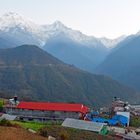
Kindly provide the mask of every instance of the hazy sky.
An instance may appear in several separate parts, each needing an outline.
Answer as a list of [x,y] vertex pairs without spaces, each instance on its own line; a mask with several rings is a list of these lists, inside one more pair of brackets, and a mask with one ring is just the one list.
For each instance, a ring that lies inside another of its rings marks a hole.
[[79,30],[88,35],[93,35],[97,37],[100,37],[105,36],[110,38],[114,38],[124,34],[130,34],[135,33],[140,30],[140,0],[0,0],[0,15],[1,15],[7,12],[15,12],[21,14],[30,18],[37,23],[42,24],[49,24],[57,20],[59,20],[69,27]]

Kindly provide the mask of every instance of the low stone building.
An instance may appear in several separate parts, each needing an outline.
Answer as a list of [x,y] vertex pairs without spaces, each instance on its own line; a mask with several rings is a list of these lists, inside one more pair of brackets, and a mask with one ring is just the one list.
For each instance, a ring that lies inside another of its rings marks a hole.
[[79,117],[84,115],[84,114],[88,112],[88,107],[87,107],[82,104],[63,103],[59,103],[45,102],[26,102],[22,101],[15,105],[6,105],[4,109],[7,114],[16,115],[21,119],[27,120],[25,119],[32,120],[38,120],[42,121],[49,120],[64,120],[66,118],[74,118],[78,119]]
[[140,116],[140,105],[132,105],[131,104],[130,109],[131,114],[135,115],[136,116]]

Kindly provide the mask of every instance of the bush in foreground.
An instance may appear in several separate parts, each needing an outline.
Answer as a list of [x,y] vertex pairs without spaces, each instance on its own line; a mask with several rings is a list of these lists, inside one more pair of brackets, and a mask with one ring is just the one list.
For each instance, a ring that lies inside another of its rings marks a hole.
[[44,137],[48,137],[48,133],[46,129],[42,128],[41,130],[40,128],[39,134]]
[[15,127],[19,128],[21,126],[17,125],[19,124],[13,123],[11,121],[4,119],[0,121],[0,126]]
[[5,119],[4,119],[0,121],[0,125],[3,126],[12,126],[14,124],[11,124],[11,122]]
[[69,135],[67,131],[66,130],[62,130],[60,133],[60,139],[63,140],[68,140],[69,139]]

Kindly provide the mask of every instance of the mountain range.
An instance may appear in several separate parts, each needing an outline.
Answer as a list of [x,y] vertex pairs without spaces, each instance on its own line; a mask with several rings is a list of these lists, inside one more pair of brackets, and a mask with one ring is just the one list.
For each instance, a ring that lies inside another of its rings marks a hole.
[[59,59],[69,64],[72,64],[84,70],[88,71],[93,72],[96,66],[100,64],[105,58],[108,54],[110,50],[110,48],[112,48],[118,43],[122,41],[125,37],[123,36],[117,39],[113,40],[112,40],[105,38],[97,38],[93,36],[89,36],[85,35],[79,31],[66,27],[64,24],[59,21],[54,22],[53,24],[47,25],[39,25],[33,22],[29,19],[25,17],[15,13],[10,12],[0,17],[0,48],[6,48],[19,46],[25,44],[32,44],[37,45],[41,48],[47,51]]
[[53,24],[48,25],[39,25],[33,22],[29,19],[25,17],[15,13],[10,12],[0,17],[0,48],[13,48],[25,44],[33,44],[38,46],[49,53],[65,63],[76,66],[81,69],[92,73],[103,74],[109,76],[118,81],[134,88],[137,90],[140,90],[140,84],[139,86],[140,80],[139,73],[140,69],[139,56],[140,56],[139,52],[140,34],[139,32],[133,35],[127,36],[121,36],[118,38],[113,40],[106,38],[97,38],[93,36],[88,36],[84,34],[79,31],[69,28],[59,21],[54,22]]
[[114,96],[118,96],[122,98],[132,102],[136,101],[138,94],[132,89],[122,85],[108,77],[101,75],[95,75],[79,69],[71,65],[66,64],[44,51],[36,46],[28,45],[24,45],[19,47],[6,49],[0,49],[0,93],[1,97],[10,97],[14,96],[14,94],[18,95],[20,100],[28,100],[51,101],[76,102],[80,102],[88,105],[95,106],[108,105]]

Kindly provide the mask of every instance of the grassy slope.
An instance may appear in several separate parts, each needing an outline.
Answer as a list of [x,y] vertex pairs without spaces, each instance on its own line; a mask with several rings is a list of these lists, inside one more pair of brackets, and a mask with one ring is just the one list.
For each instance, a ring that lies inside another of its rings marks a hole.
[[106,136],[100,135],[96,133],[88,131],[81,130],[69,128],[64,127],[57,125],[49,125],[51,126],[47,126],[46,129],[45,127],[43,131],[46,131],[48,134],[49,135],[53,136],[59,140],[62,138],[60,137],[65,137],[66,140],[118,140],[110,136]]
[[45,127],[46,124],[45,124],[38,122],[34,122],[30,121],[32,122],[20,121],[12,121],[12,123],[15,123],[23,127],[24,128],[28,128],[32,129],[36,131],[43,127]]
[[115,138],[113,138],[110,136],[106,136],[100,135],[96,133],[88,131],[81,130],[69,128],[62,127],[60,124],[62,123],[60,122],[54,122],[50,121],[43,123],[39,122],[27,121],[13,121],[13,123],[16,123],[25,128],[30,128],[37,131],[40,134],[45,134],[53,136],[59,140],[60,140],[63,135],[66,139],[67,140],[115,140]]
[[[47,126],[55,124],[53,123],[55,122],[49,121],[42,123],[44,122],[27,121],[12,121],[10,122],[14,124],[15,123],[23,127],[24,128],[29,128],[34,130],[37,131],[42,128],[46,126],[47,124]],[[62,123],[58,121],[59,122],[57,122],[54,123],[59,125]]]

